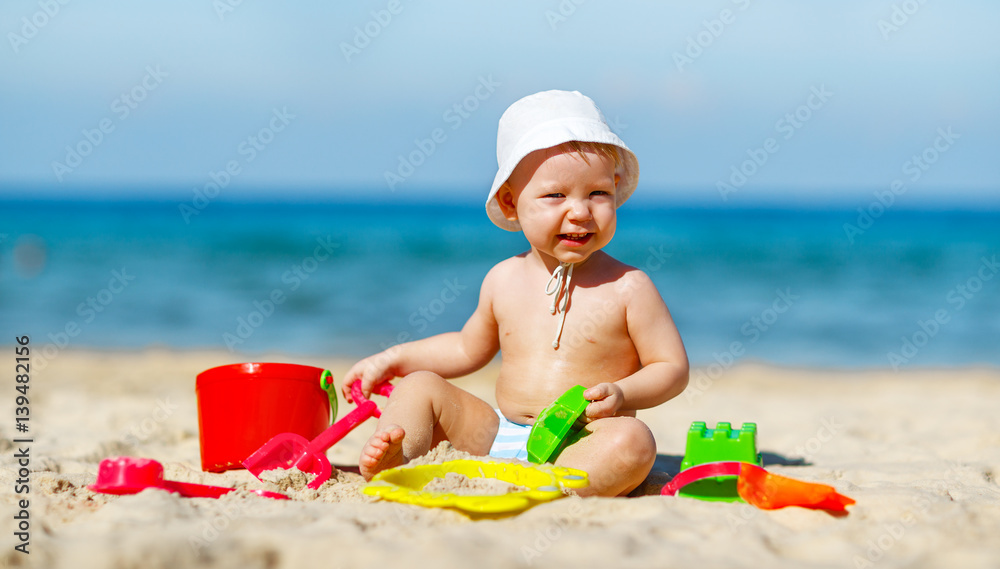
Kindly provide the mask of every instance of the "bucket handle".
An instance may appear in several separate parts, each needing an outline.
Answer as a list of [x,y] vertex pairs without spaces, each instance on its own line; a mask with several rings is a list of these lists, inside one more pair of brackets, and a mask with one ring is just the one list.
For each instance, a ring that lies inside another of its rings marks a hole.
[[330,416],[330,424],[332,424],[336,419],[338,411],[338,398],[334,384],[332,372],[324,369],[320,377],[320,387],[328,394],[331,415]]

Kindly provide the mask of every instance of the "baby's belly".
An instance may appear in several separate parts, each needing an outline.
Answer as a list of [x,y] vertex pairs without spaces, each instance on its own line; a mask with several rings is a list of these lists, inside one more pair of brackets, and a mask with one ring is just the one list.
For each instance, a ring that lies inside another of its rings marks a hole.
[[501,364],[500,374],[496,386],[496,397],[500,410],[509,420],[523,424],[532,424],[539,413],[567,390],[575,385],[582,385],[589,388],[600,383],[617,381],[637,371],[640,367],[637,361],[623,361],[616,365],[609,365],[608,360],[599,361],[580,361],[570,364],[561,361],[545,362],[527,362],[523,364],[505,359]]

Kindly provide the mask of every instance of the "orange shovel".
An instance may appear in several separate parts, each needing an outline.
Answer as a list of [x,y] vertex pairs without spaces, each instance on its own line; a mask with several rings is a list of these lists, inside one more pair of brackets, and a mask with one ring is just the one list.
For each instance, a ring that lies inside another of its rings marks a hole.
[[751,463],[729,461],[700,464],[682,471],[663,488],[660,494],[673,496],[682,487],[695,481],[718,476],[738,476],[737,491],[746,502],[762,509],[770,510],[793,506],[837,512],[846,512],[846,506],[854,504],[855,500],[838,493],[833,487],[823,484],[805,482],[770,473],[758,466]]

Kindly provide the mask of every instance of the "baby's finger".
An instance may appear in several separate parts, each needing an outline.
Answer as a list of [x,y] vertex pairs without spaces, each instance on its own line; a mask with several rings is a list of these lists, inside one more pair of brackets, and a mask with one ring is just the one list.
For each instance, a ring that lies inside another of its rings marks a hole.
[[590,388],[584,392],[584,398],[590,401],[598,401],[603,400],[608,397],[613,393],[610,385],[606,383],[602,383]]
[[611,406],[606,401],[600,400],[589,404],[585,411],[586,418],[592,421],[598,419],[610,416],[610,410]]
[[358,376],[351,370],[345,377],[341,385],[341,393],[348,403],[353,403],[353,398],[351,394],[351,385],[355,382],[359,380]]
[[373,370],[369,370],[362,376],[361,390],[364,397],[370,399],[377,385],[385,381],[385,374],[378,375],[374,375]]

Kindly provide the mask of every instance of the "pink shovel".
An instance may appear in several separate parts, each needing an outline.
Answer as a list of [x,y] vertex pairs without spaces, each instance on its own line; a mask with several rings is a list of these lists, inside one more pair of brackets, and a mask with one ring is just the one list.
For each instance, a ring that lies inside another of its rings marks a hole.
[[[105,459],[100,463],[96,483],[87,487],[92,491],[109,494],[119,495],[136,494],[148,488],[155,488],[178,494],[185,497],[218,498],[235,489],[229,488],[174,481],[164,479],[164,470],[161,463],[151,459],[132,457],[117,457]],[[251,490],[249,491],[263,497],[286,500],[290,499],[284,494],[262,490]]]
[[[287,470],[294,467],[304,472],[314,474],[315,478],[306,486],[316,490],[331,477],[331,466],[325,452],[342,439],[356,427],[370,417],[380,417],[381,413],[375,403],[365,398],[361,391],[360,382],[354,382],[352,386],[352,396],[358,407],[328,428],[311,441],[295,433],[283,433],[275,436],[242,462],[243,466],[259,479],[264,471],[279,469]],[[376,392],[388,397],[393,388],[387,381],[376,388]]]

